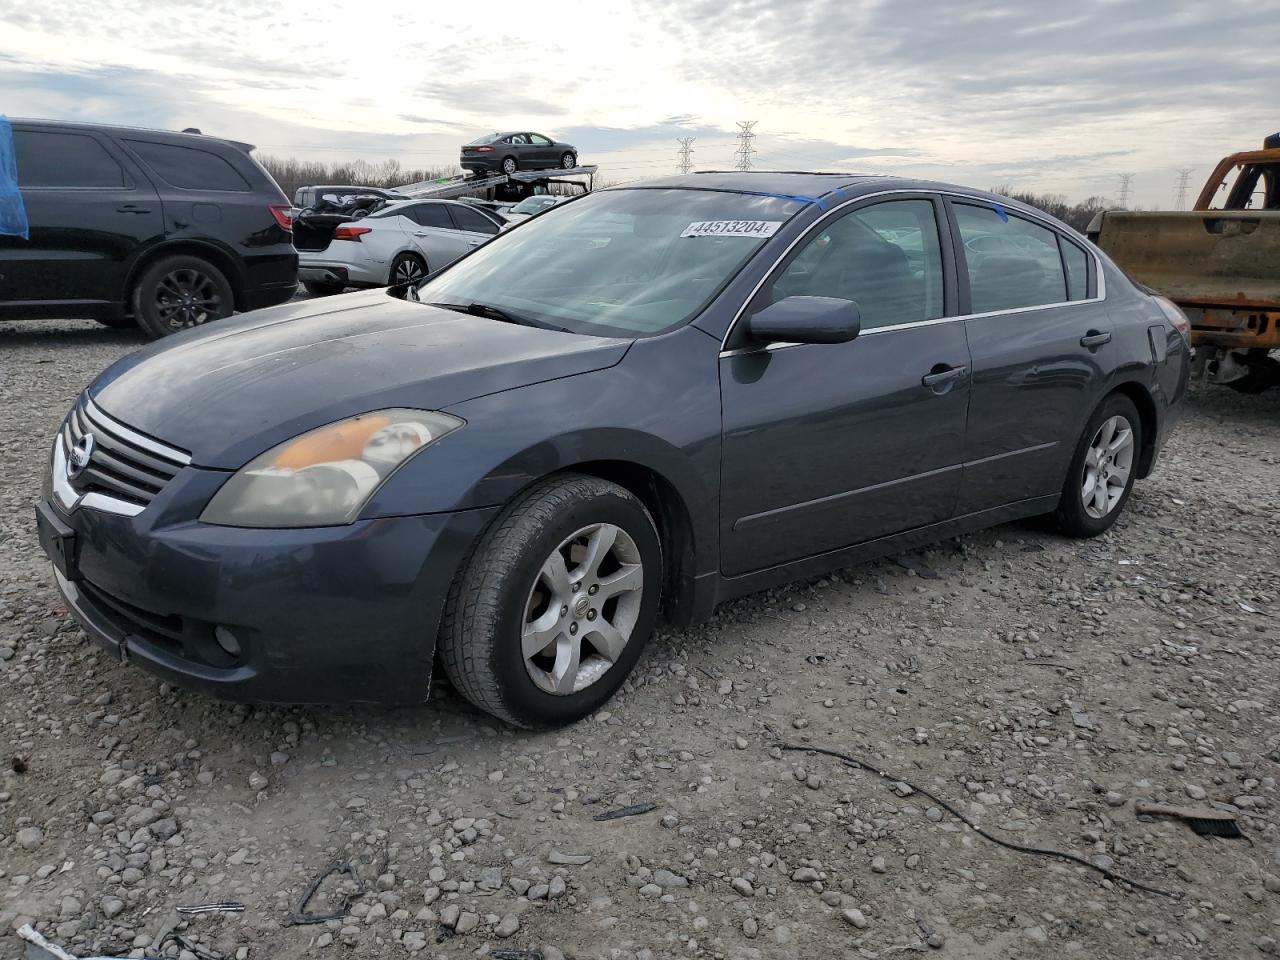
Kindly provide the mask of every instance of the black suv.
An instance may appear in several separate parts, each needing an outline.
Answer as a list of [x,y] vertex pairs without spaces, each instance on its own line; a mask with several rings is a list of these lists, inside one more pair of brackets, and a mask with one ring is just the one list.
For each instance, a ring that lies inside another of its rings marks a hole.
[[229,315],[235,310],[249,310],[286,302],[296,292],[297,255],[292,243],[290,205],[273,179],[251,156],[252,146],[197,134],[39,120],[13,120],[12,124],[19,182],[30,225],[30,240],[0,235],[0,320],[32,318],[93,318],[113,328],[138,324],[154,338]]

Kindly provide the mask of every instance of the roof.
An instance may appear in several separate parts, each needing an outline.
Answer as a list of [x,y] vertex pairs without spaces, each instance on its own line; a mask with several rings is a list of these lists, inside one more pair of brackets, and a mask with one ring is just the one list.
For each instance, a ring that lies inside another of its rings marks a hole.
[[98,123],[85,121],[73,121],[18,117],[9,117],[10,122],[16,124],[22,123],[74,130],[86,128],[114,136],[128,137],[144,134],[150,137],[159,137],[179,143],[183,141],[197,141],[205,143],[212,141],[229,144],[247,152],[255,149],[253,145],[221,137],[200,133],[185,133],[178,131],[155,128]]

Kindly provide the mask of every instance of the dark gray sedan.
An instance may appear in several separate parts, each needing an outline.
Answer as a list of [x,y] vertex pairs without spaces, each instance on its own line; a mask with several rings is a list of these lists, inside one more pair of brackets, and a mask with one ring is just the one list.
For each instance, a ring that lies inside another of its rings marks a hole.
[[578,151],[573,145],[556,141],[539,133],[518,131],[485,135],[461,147],[460,166],[465,170],[477,173],[514,173],[518,170],[569,169],[578,165]]
[[596,192],[557,207],[498,237],[416,286],[275,307],[179,335],[115,362],[78,399],[55,442],[37,526],[70,610],[102,647],[172,681],[233,698],[272,701],[414,701],[426,698],[436,653],[457,689],[481,708],[522,727],[548,727],[575,721],[602,705],[633,670],[660,614],[689,625],[728,598],[1016,518],[1046,515],[1068,536],[1094,537],[1116,522],[1137,479],[1148,476],[1177,418],[1189,371],[1186,318],[1170,303],[1137,287],[1069,227],[1011,200],[945,184],[842,175],[700,174]]

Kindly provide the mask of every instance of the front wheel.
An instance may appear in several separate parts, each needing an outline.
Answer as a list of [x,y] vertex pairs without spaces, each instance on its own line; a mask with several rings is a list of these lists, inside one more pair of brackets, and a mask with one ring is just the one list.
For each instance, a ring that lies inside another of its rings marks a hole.
[[234,312],[234,295],[230,284],[222,272],[206,261],[194,256],[176,255],[159,259],[144,271],[134,287],[132,295],[133,314],[144,332],[153,338],[158,338],[229,316]]
[[566,474],[540,482],[508,506],[485,534],[455,580],[448,597],[439,642],[442,665],[456,689],[475,705],[514,725],[533,729],[558,727],[586,717],[608,700],[633,668],[655,625],[662,583],[662,551],[655,525],[644,505],[624,488],[594,477]]
[[1095,411],[1084,431],[1072,460],[1054,519],[1060,531],[1070,536],[1084,538],[1097,536],[1111,527],[1118,517],[1131,493],[1135,481],[1142,438],[1140,417],[1134,403],[1123,395],[1113,394]]

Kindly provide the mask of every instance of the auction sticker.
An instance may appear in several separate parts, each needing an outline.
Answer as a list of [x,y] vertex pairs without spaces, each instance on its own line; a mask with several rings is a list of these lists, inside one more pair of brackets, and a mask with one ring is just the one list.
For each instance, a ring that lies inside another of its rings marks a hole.
[[702,237],[700,236],[766,238],[772,236],[783,223],[779,221],[738,220],[692,222],[682,233],[680,237]]

